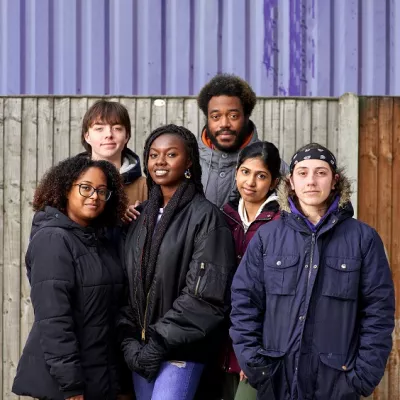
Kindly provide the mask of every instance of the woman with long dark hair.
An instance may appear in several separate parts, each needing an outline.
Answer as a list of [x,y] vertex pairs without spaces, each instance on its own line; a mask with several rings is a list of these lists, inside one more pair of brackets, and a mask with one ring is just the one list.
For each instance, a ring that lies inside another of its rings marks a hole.
[[[236,190],[228,203],[224,205],[223,211],[234,238],[237,262],[239,264],[251,239],[259,228],[268,222],[279,218],[279,206],[275,190],[279,181],[281,161],[278,148],[272,143],[259,141],[251,144],[240,151],[238,158],[235,177],[236,183]],[[249,400],[256,398],[256,391],[252,388],[243,372],[239,366],[230,341],[228,340],[223,359],[223,368],[226,373],[224,377],[224,399]]]
[[220,211],[204,197],[198,148],[195,136],[185,128],[173,124],[155,129],[146,140],[143,159],[150,199],[141,205],[140,216],[129,227],[123,248],[122,254],[129,281],[129,306],[122,309],[118,324],[121,334],[121,342],[127,364],[133,372],[134,387],[137,400],[191,400],[194,395],[206,363],[216,357],[224,322],[229,306],[229,291],[230,277],[235,265],[232,235]]

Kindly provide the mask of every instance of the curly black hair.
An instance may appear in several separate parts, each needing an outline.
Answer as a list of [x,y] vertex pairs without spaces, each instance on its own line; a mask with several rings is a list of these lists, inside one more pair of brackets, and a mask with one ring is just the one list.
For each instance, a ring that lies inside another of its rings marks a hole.
[[227,96],[238,97],[241,102],[245,116],[249,117],[254,109],[256,102],[256,95],[250,86],[246,81],[235,75],[231,74],[219,74],[214,77],[201,89],[197,99],[198,105],[206,117],[208,114],[208,104],[211,98],[215,96]]
[[192,165],[189,169],[191,173],[191,179],[193,182],[198,193],[204,194],[203,186],[201,180],[201,176],[202,172],[200,164],[199,150],[196,137],[193,133],[184,127],[170,124],[158,128],[151,132],[145,143],[143,156],[144,170],[147,180],[147,185],[149,192],[154,185],[154,183],[148,171],[148,161],[151,144],[160,136],[164,134],[171,134],[179,136],[183,140],[189,159],[192,163]]
[[123,186],[120,175],[114,165],[106,161],[102,160],[95,161],[85,157],[75,156],[62,161],[48,170],[43,177],[34,193],[33,206],[34,211],[44,210],[47,205],[55,208],[65,214],[68,202],[67,196],[73,185],[85,171],[92,167],[101,168],[107,179],[107,187],[112,193],[110,198],[106,203],[103,213],[94,221],[94,225],[100,227],[116,226],[123,216],[126,210],[128,201]]

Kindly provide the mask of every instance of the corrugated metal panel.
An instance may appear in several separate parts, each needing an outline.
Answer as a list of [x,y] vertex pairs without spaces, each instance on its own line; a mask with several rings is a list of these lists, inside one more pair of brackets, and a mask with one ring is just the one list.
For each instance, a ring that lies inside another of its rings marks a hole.
[[400,94],[400,27],[400,2],[396,0],[206,0],[0,0],[0,94],[75,94],[100,95],[104,94],[169,95],[194,95],[216,72],[233,72],[249,81],[259,96],[283,95],[298,96],[337,96],[348,91],[366,95]]

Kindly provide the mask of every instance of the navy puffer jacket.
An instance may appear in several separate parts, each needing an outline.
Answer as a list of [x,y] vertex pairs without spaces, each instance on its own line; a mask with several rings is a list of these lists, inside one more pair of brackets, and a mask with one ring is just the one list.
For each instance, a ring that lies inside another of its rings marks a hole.
[[239,364],[249,378],[250,383],[258,389],[259,399],[280,399],[351,400],[370,395],[382,378],[392,345],[391,335],[394,327],[394,291],[390,270],[382,241],[375,230],[363,223],[352,218],[353,210],[349,200],[349,185],[346,180],[337,209],[326,215],[316,231],[312,231],[301,216],[291,212],[288,202],[288,189],[283,182],[280,192],[281,219],[266,224],[258,230],[251,242],[234,278],[232,288],[232,327],[230,331]]

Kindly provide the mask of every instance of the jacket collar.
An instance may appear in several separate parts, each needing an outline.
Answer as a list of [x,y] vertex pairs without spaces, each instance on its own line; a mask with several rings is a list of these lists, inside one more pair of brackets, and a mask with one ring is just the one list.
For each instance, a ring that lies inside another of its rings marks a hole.
[[69,217],[54,207],[46,206],[44,210],[36,212],[33,218],[30,238],[31,240],[38,231],[45,228],[61,228],[70,231],[87,245],[92,246],[96,245],[98,235],[95,233],[100,233],[99,229],[97,231],[92,227],[84,227],[71,220]]
[[[273,219],[279,212],[279,205],[275,198],[273,198],[274,194],[269,197],[272,201],[268,201],[264,206],[261,213],[257,217],[250,225],[257,222]],[[238,224],[242,226],[242,221],[238,209],[239,199],[234,199],[223,206],[221,210],[226,215]]]

